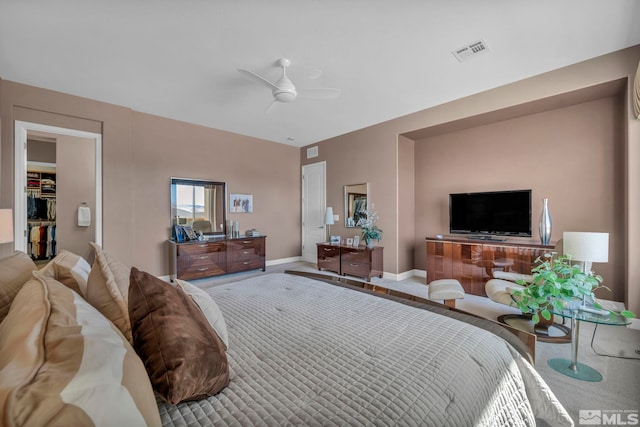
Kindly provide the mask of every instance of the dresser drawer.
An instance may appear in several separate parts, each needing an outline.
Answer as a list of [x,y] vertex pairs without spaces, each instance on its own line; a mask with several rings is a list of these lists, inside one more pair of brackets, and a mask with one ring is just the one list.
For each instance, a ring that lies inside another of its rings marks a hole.
[[228,260],[232,263],[252,260],[258,258],[262,258],[262,254],[260,252],[259,248],[242,248],[228,252]]
[[177,277],[180,279],[186,280],[199,278],[222,274],[226,274],[226,253],[222,251],[217,252],[194,254],[186,254],[177,257],[177,267],[178,272]]
[[182,244],[177,247],[177,256],[189,256],[194,255],[205,254],[215,252],[223,252],[226,250],[226,246],[225,242],[198,242],[200,243],[186,244]]
[[216,276],[229,273],[258,269],[265,271],[266,265],[265,249],[266,236],[228,239],[223,238],[212,241],[180,242],[169,241],[171,254],[170,277],[187,280]]
[[340,274],[340,246],[334,245],[318,244],[317,249],[317,266],[319,270],[323,269],[333,271]]
[[259,252],[263,251],[264,243],[264,239],[260,238],[246,238],[244,239],[238,239],[228,240],[227,244],[230,251],[240,251],[250,249],[254,249]]
[[250,259],[231,261],[227,263],[227,272],[231,273],[250,270],[257,269],[265,269],[265,261],[264,257],[256,256]]
[[383,273],[383,248],[378,246],[371,249],[363,247],[354,248],[342,246],[341,251],[341,273],[355,276],[364,277],[368,282],[374,276],[382,277]]
[[259,237],[257,238],[245,238],[228,240],[227,247],[227,271],[230,273],[250,270],[255,269],[260,269],[265,270],[265,237]]
[[346,248],[342,248],[342,259],[343,263],[365,263],[370,264],[370,251],[363,249],[358,249],[354,248],[352,249]]

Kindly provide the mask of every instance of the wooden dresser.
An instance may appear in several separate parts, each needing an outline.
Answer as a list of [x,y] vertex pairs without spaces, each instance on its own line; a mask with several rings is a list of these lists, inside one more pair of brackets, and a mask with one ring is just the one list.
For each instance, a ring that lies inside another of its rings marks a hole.
[[486,282],[493,277],[493,271],[497,270],[510,271],[525,274],[530,274],[537,258],[553,250],[555,246],[544,246],[535,242],[515,241],[496,242],[473,240],[464,238],[446,237],[441,239],[426,237],[426,254],[427,284],[434,280],[448,278],[457,279],[467,293],[475,295],[486,296],[485,287]]
[[179,243],[169,240],[171,262],[170,271],[170,279],[176,278],[184,280],[189,280],[257,269],[266,270],[266,258],[265,254],[266,236],[254,237],[224,238],[201,241],[192,241]]
[[369,282],[373,276],[383,277],[383,247],[379,246],[372,248],[368,248],[362,245],[357,247],[351,246],[326,243],[319,243],[317,246],[317,264],[319,270],[327,270],[335,272],[342,275],[350,275],[358,277],[364,277]]

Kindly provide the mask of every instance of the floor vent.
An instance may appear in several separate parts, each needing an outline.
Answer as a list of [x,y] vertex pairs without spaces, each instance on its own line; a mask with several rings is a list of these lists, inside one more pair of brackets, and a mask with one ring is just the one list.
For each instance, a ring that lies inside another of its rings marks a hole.
[[462,47],[455,50],[451,53],[458,59],[458,61],[462,62],[478,55],[485,53],[489,51],[487,44],[483,40],[479,40]]

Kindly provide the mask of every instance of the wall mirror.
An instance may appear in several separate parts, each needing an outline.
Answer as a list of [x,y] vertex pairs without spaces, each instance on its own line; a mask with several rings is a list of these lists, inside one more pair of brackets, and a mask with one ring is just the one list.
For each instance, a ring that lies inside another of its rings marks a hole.
[[360,183],[362,184],[345,185],[344,188],[345,210],[345,227],[358,227],[358,222],[361,218],[366,217],[365,211],[367,208],[369,188],[369,183]]
[[226,215],[226,184],[222,182],[177,178],[171,178],[171,225],[182,225],[190,226],[196,231],[206,235],[225,235]]

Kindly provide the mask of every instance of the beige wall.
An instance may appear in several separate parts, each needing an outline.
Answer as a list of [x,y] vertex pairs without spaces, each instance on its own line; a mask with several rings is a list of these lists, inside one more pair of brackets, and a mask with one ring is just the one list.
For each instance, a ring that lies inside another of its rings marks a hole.
[[[99,133],[103,134],[103,247],[119,259],[157,275],[169,274],[165,240],[169,237],[170,212],[169,181],[170,176],[191,177],[227,181],[229,191],[254,194],[254,214],[233,214],[233,219],[238,220],[242,230],[256,228],[267,235],[267,261],[300,256],[300,172],[299,149],[292,147],[135,112],[130,109],[7,81],[0,80],[1,157],[0,178],[0,207],[13,207],[13,120],[20,120]],[[10,244],[1,248],[4,255],[13,249]]]
[[[542,104],[566,106],[565,101],[573,97],[572,92],[621,80],[626,94],[617,101],[622,123],[616,130],[622,141],[624,155],[616,160],[621,167],[616,169],[616,203],[625,204],[620,217],[615,218],[618,240],[611,243],[614,250],[624,258],[621,264],[617,261],[606,267],[616,269],[613,280],[621,280],[626,303],[632,310],[640,311],[640,265],[636,261],[640,256],[640,151],[640,122],[632,117],[629,98],[631,91],[630,85],[640,60],[640,45],[461,99],[437,106],[317,144],[323,160],[327,162],[328,178],[327,194],[328,204],[337,203],[342,185],[366,180],[373,183],[374,197],[378,206],[382,204],[381,221],[385,234],[383,243],[385,247],[384,271],[401,274],[410,263],[401,258],[410,253],[396,228],[399,220],[397,211],[402,211],[397,183],[401,175],[398,156],[401,149],[399,136],[407,136],[436,128],[447,128],[445,133],[461,131],[459,126],[472,127],[486,125],[488,120],[497,121],[506,119],[505,113],[532,114],[529,110]],[[422,224],[425,215],[416,205],[415,218],[415,255],[420,258],[426,232],[434,233],[436,227],[426,230]],[[584,217],[584,212],[569,206],[570,212],[562,212],[564,203],[552,198],[552,213],[556,220],[555,233],[559,232],[567,223],[556,224],[565,216]],[[604,206],[596,199],[592,204],[599,207],[592,218],[611,218],[611,207]],[[589,222],[592,229],[611,228],[609,223]],[[513,157],[501,156],[502,161],[518,162],[519,153],[508,153]],[[540,208],[538,197],[533,208],[535,222]],[[457,158],[441,158],[439,162],[457,162]],[[511,188],[511,179],[498,183]],[[422,191],[417,181],[415,187],[416,195]],[[539,166],[530,163],[523,166],[529,169]],[[598,116],[585,119],[599,121]],[[621,293],[617,284],[616,296]],[[459,125],[457,121],[462,121],[472,119]],[[394,171],[381,170],[383,166]],[[620,197],[621,191],[626,193],[624,197]]]
[[[57,137],[56,148],[56,238],[58,250],[64,249],[90,260],[93,257],[88,243],[95,240],[96,225],[95,220],[96,196],[95,141],[83,138],[61,135]],[[92,217],[91,225],[87,227],[80,227],[77,223],[77,208],[84,203],[91,209]]]
[[141,113],[134,112],[132,138],[135,142],[132,159],[132,187],[128,194],[132,199],[133,215],[135,219],[132,241],[134,257],[139,265],[144,265],[154,273],[167,272],[168,254],[165,240],[170,236],[170,194],[169,189],[171,177],[202,179],[227,182],[227,193],[253,194],[254,213],[229,213],[227,208],[227,218],[239,222],[241,233],[252,227],[267,235],[267,260],[272,260],[300,256],[301,240],[299,149],[281,144],[274,143]]
[[416,163],[415,156],[415,142],[400,135],[398,138],[398,188],[397,192],[398,196],[397,212],[398,220],[397,226],[398,232],[398,272],[407,272],[417,268],[414,262],[415,254],[422,251],[422,241],[416,242],[416,230],[418,225],[416,221],[416,204],[417,196],[415,184]]
[[389,133],[380,138],[375,127],[323,141],[319,146],[318,157],[306,160],[306,147],[299,152],[302,164],[310,164],[327,160],[326,194],[327,206],[334,207],[334,213],[340,213],[341,220],[336,224],[331,226],[331,233],[346,238],[360,234],[360,229],[344,227],[344,186],[369,182],[369,203],[372,203],[380,218],[377,224],[383,231],[382,240],[376,244],[384,247],[384,271],[393,273],[397,271],[397,252],[398,248],[397,233],[397,173],[398,151],[395,143],[389,143],[389,139],[396,140],[396,135]]
[[[13,203],[13,120],[18,119],[90,131],[101,130],[103,135],[104,193],[104,247],[154,273],[165,272],[160,245],[166,234],[165,221],[149,220],[153,214],[143,202],[153,198],[153,207],[169,206],[160,199],[168,196],[167,183],[159,184],[144,178],[159,176],[150,157],[166,167],[189,170],[192,175],[207,178],[218,166],[235,165],[228,179],[230,191],[252,193],[258,210],[258,197],[269,203],[280,203],[279,208],[253,214],[255,219],[240,219],[242,228],[253,226],[270,235],[266,257],[273,259],[299,255],[300,237],[300,165],[325,160],[327,164],[327,205],[343,209],[343,185],[364,182],[371,183],[371,197],[380,216],[379,226],[385,231],[382,243],[385,247],[384,271],[401,274],[412,265],[411,258],[421,251],[418,226],[422,220],[420,211],[415,210],[416,237],[411,244],[406,242],[407,229],[400,221],[405,210],[400,189],[410,185],[411,178],[401,172],[409,147],[399,136],[418,131],[534,104],[551,98],[561,99],[571,92],[618,80],[626,83],[626,96],[621,107],[622,125],[619,131],[625,143],[619,186],[625,190],[623,217],[615,220],[625,224],[623,242],[611,242],[614,247],[626,247],[624,264],[617,277],[623,277],[627,304],[633,310],[640,310],[640,239],[640,121],[633,119],[630,107],[630,83],[640,60],[640,45],[408,115],[319,143],[319,157],[306,160],[306,146],[301,151],[266,143],[276,154],[256,161],[257,155],[247,154],[247,149],[265,142],[210,129],[187,125],[185,134],[178,135],[172,129],[176,122],[157,118],[146,118],[126,108],[0,80],[0,128],[2,143],[0,154],[0,207],[11,207]],[[176,156],[202,147],[205,139],[222,144],[206,166],[197,160],[193,168],[186,167],[194,161],[188,156]],[[292,179],[283,185],[278,177],[273,189],[264,195],[253,188],[268,187],[269,182],[262,182],[265,162],[272,171],[286,170]],[[160,124],[172,135],[171,142],[158,133],[146,132]],[[558,222],[563,215],[557,201],[552,200],[552,213]],[[354,233],[337,224],[331,230],[346,237]],[[165,162],[168,157],[175,159],[169,167]],[[137,171],[138,162],[143,162],[142,171]],[[461,131],[453,126],[448,132]],[[575,210],[575,217],[584,214]],[[416,194],[422,190],[416,185]],[[157,194],[157,200],[148,194]],[[292,206],[290,210],[281,207]]]
[[[624,125],[620,97],[607,98],[568,107],[476,127],[416,141],[416,246],[423,242],[424,236],[447,235],[449,230],[448,193],[526,189],[532,189],[532,229],[534,241],[540,241],[537,226],[540,216],[543,198],[548,198],[553,223],[552,242],[562,238],[562,231],[593,231],[610,233],[610,259],[608,263],[594,264],[594,269],[605,278],[606,285],[612,289],[612,293],[600,296],[624,300],[625,232],[624,219],[624,138],[618,130]],[[425,269],[425,250],[416,251],[416,268]]]

